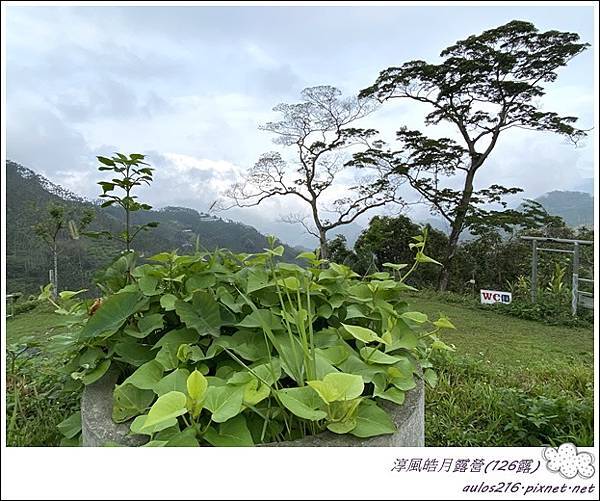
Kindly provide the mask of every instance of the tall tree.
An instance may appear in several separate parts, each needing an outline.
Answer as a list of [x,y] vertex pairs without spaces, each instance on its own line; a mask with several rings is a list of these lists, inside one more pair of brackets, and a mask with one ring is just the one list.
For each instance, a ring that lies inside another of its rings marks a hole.
[[273,109],[281,114],[281,120],[267,123],[259,128],[277,135],[274,142],[293,149],[293,157],[288,163],[279,152],[270,152],[262,155],[256,164],[249,170],[241,181],[234,184],[225,194],[225,199],[220,201],[216,207],[223,209],[257,206],[267,199],[278,196],[293,196],[307,206],[310,215],[292,214],[285,217],[286,222],[303,224],[306,231],[319,239],[321,258],[327,258],[327,233],[331,230],[350,223],[369,210],[397,200],[396,195],[397,186],[386,172],[374,165],[363,166],[355,163],[355,167],[362,167],[363,176],[347,187],[343,196],[333,194],[333,188],[340,187],[339,178],[343,175],[346,180],[358,172],[344,161],[343,152],[372,147],[370,141],[378,131],[356,127],[356,122],[374,110],[374,99],[342,98],[340,90],[329,86],[320,86],[305,89],[302,93],[302,102],[295,104],[280,104]]
[[[441,52],[442,61],[437,64],[416,60],[382,71],[374,85],[361,91],[359,98],[376,97],[381,103],[390,99],[406,99],[429,105],[433,110],[424,118],[427,126],[446,122],[456,127],[458,142],[448,138],[432,139],[419,132],[401,128],[397,134],[400,145],[399,151],[373,149],[360,155],[357,161],[387,164],[398,174],[405,178],[431,208],[449,222],[451,230],[439,284],[441,291],[446,289],[450,267],[461,233],[490,213],[483,207],[490,202],[502,202],[504,196],[521,190],[495,184],[486,189],[474,190],[475,178],[496,146],[501,134],[511,128],[553,132],[567,137],[575,143],[586,133],[573,125],[577,118],[538,109],[537,100],[546,93],[542,85],[557,80],[557,70],[587,48],[590,44],[580,43],[578,34],[555,31],[540,32],[530,22],[512,21],[504,25],[461,40]],[[444,177],[462,176],[462,186],[457,190],[443,183]]]
[[52,256],[52,294],[56,298],[58,291],[58,266],[59,242],[61,235],[68,230],[73,238],[78,238],[78,232],[86,228],[91,222],[94,216],[94,212],[90,209],[86,209],[80,214],[78,223],[73,219],[76,218],[75,209],[60,203],[52,202],[48,204],[44,213],[39,215],[38,223],[33,226],[33,231],[48,247]]

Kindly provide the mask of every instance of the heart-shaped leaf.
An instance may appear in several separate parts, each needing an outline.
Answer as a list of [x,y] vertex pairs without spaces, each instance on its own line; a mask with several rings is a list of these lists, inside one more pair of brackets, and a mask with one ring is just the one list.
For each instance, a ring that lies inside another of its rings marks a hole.
[[363,342],[368,343],[375,341],[385,343],[385,340],[378,336],[375,332],[370,329],[363,327],[359,326],[349,325],[341,323],[345,330],[355,338]]
[[212,413],[211,419],[216,422],[220,423],[228,420],[240,413],[242,409],[244,390],[244,386],[237,386],[226,385],[222,386],[209,386],[206,392],[204,407]]
[[310,388],[306,386],[302,387],[284,389],[277,391],[278,400],[291,412],[295,415],[301,418],[316,421],[326,418],[326,413],[319,408],[322,404],[316,393]]
[[356,398],[361,395],[364,389],[364,385],[362,377],[357,375],[342,373],[329,373],[322,380],[308,381],[308,385],[315,390],[325,403],[329,403],[341,400],[350,400]]
[[141,430],[146,430],[160,423],[171,420],[186,413],[187,411],[186,403],[187,399],[184,393],[176,391],[171,391],[159,397],[155,403],[152,406]]
[[351,434],[361,438],[366,438],[386,434],[391,434],[396,432],[396,428],[388,413],[383,409],[379,407],[372,401],[364,400],[358,408],[356,419],[356,427],[350,431]]

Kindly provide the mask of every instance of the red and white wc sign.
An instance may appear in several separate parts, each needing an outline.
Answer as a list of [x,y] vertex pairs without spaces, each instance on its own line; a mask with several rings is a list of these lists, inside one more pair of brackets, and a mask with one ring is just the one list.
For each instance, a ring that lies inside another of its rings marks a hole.
[[488,290],[480,290],[480,296],[482,304],[493,304],[497,303],[510,304],[512,301],[512,294],[509,292],[498,291]]

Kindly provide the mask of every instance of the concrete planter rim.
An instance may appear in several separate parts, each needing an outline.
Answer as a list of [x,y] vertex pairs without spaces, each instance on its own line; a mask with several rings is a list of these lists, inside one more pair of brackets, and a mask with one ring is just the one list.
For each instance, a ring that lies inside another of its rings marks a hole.
[[[406,392],[404,404],[400,406],[391,402],[384,401],[379,404],[389,412],[397,429],[396,433],[363,439],[348,435],[340,435],[327,431],[292,441],[257,444],[256,447],[424,447],[424,385],[420,372],[416,378],[416,388]],[[82,436],[83,446],[102,446],[106,444],[114,444],[124,446],[142,446],[148,441],[148,437],[137,435],[130,435],[130,421],[123,423],[113,423],[112,415],[113,390],[118,378],[118,371],[110,370],[98,381],[85,387],[81,400]]]

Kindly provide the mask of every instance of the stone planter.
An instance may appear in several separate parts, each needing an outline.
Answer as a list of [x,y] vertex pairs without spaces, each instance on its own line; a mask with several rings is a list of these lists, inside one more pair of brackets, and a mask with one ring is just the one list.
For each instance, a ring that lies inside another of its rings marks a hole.
[[[390,412],[397,429],[396,433],[365,439],[361,439],[348,435],[339,435],[327,431],[320,434],[288,442],[262,444],[263,447],[415,447],[424,446],[424,385],[421,379],[417,377],[417,387],[407,393],[404,404],[399,406],[386,402],[383,406]],[[115,424],[112,420],[112,394],[117,378],[117,372],[109,372],[97,382],[87,386],[84,390],[81,403],[82,431],[83,446],[102,446],[108,443],[125,446],[142,446],[148,439],[142,436],[128,436],[130,423]]]
[[103,446],[108,443],[126,446],[140,446],[148,441],[146,437],[138,435],[129,436],[131,422],[117,424],[112,421],[113,392],[119,373],[111,370],[96,382],[85,387],[81,399],[82,446],[94,447]]

